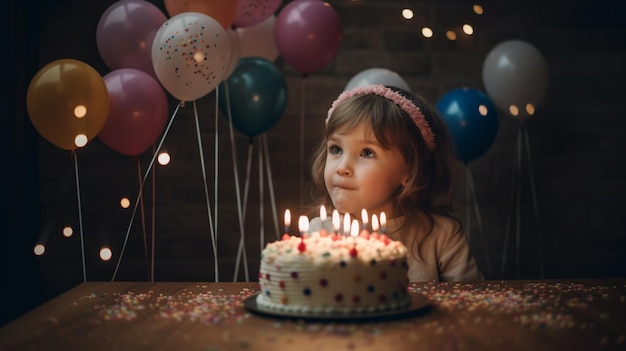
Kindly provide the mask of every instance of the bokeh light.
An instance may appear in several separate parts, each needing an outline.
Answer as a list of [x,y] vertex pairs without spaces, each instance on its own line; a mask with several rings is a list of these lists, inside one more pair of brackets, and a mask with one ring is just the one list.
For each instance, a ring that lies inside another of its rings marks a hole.
[[427,27],[423,27],[421,31],[423,36],[427,38],[431,38],[433,35],[434,34],[431,28]]
[[83,105],[79,105],[74,108],[74,113],[75,117],[80,118],[84,117],[86,115],[87,111],[86,106]]
[[109,261],[112,257],[112,252],[110,248],[106,247],[102,247],[100,251],[100,256],[101,260],[105,261]]
[[76,134],[75,140],[74,142],[77,147],[82,147],[86,145],[88,141],[88,139],[86,135],[84,134],[78,134],[77,136]]
[[403,18],[407,19],[412,19],[414,16],[414,14],[412,10],[407,8],[402,10],[402,14]]
[[451,30],[448,30],[446,33],[446,38],[449,40],[453,41],[457,39],[457,36],[455,32]]
[[67,226],[63,228],[62,231],[63,236],[70,238],[73,234],[73,228],[69,226]]
[[33,250],[35,255],[40,256],[44,254],[45,252],[45,246],[42,244],[36,244]]
[[171,159],[169,153],[165,152],[161,152],[158,156],[157,160],[159,164],[164,166],[169,164]]
[[130,200],[127,198],[125,197],[120,200],[120,206],[125,209],[130,207]]
[[463,32],[467,35],[472,35],[474,32],[473,26],[472,26],[469,24],[464,24],[462,27]]

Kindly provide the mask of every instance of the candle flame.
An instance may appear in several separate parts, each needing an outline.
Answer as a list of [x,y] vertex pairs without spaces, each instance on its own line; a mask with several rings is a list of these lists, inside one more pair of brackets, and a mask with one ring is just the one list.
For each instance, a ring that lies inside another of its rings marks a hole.
[[381,227],[385,227],[386,223],[386,216],[385,212],[381,212],[380,217],[380,223]]
[[358,220],[354,219],[352,222],[352,225],[350,231],[350,235],[354,238],[356,238],[358,236],[359,232],[359,225]]
[[378,218],[376,214],[375,213],[372,217],[372,231],[374,232],[378,231],[379,227],[379,223]]
[[304,216],[300,216],[299,219],[298,225],[300,233],[303,234],[309,231],[309,221],[308,217]]
[[339,230],[340,226],[340,221],[339,214],[337,210],[334,210],[332,214],[332,222],[334,231],[336,232]]
[[362,222],[365,226],[368,222],[368,214],[366,210],[367,209],[362,209],[361,214],[362,218]]
[[288,209],[286,209],[284,215],[284,223],[286,227],[289,227],[291,224],[291,217],[290,210]]
[[347,212],[344,216],[344,222],[343,229],[344,235],[346,235],[350,233],[350,231],[351,221],[350,216]]
[[327,213],[326,209],[324,205],[323,204],[320,208],[320,218],[323,222],[324,221],[327,219]]

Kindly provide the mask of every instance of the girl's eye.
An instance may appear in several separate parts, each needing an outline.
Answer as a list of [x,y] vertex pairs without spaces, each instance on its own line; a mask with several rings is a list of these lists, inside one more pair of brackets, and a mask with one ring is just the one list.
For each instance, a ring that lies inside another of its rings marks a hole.
[[362,153],[362,156],[366,158],[371,158],[375,157],[375,155],[374,151],[368,149],[364,149]]
[[338,146],[334,145],[332,145],[328,147],[328,153],[336,155],[337,154],[341,154],[341,150]]

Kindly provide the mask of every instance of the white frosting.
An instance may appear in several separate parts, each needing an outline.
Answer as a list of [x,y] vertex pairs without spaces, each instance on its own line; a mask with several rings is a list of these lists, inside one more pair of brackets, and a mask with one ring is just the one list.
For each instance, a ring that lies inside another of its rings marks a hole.
[[306,237],[285,236],[282,240],[268,244],[262,252],[259,281],[262,292],[257,299],[257,303],[260,308],[296,313],[313,314],[355,314],[377,312],[405,307],[410,304],[410,297],[407,291],[407,249],[401,242],[393,241],[383,235],[364,235],[356,238],[315,233]]

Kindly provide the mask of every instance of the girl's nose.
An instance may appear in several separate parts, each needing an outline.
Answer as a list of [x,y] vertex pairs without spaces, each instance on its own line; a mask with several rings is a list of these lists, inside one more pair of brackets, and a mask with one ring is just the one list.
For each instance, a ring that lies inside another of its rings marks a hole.
[[353,171],[347,160],[342,160],[338,165],[336,172],[338,174],[342,176],[351,176]]

